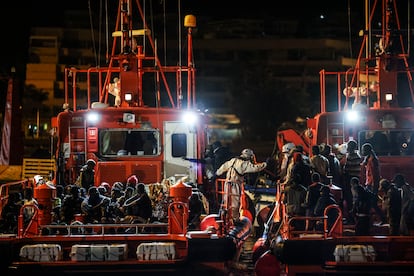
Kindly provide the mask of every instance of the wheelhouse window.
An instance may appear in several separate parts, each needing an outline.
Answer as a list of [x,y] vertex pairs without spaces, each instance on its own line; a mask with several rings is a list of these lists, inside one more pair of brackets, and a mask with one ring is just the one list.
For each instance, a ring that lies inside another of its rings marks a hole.
[[172,137],[172,156],[175,157],[180,157],[187,156],[187,138],[186,134],[173,134]]
[[414,130],[410,130],[406,129],[400,130],[394,129],[396,130],[373,130],[361,131],[359,134],[360,148],[365,143],[369,143],[373,146],[375,153],[379,156],[385,156],[408,155],[414,155]]
[[108,129],[106,130],[100,130],[99,135],[100,146],[99,151],[100,155],[104,157],[125,156],[154,156],[159,154],[160,136],[159,131],[155,129]]

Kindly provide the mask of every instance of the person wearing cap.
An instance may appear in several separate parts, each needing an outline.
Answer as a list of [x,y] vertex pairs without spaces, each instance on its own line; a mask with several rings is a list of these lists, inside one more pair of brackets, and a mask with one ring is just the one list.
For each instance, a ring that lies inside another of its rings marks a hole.
[[95,185],[95,171],[94,169],[96,165],[96,162],[92,159],[88,159],[85,165],[81,168],[80,173],[80,174],[76,183],[79,187],[83,187],[86,191],[88,191],[90,187]]
[[132,175],[129,177],[128,178],[126,182],[126,187],[132,187],[134,189],[133,194],[134,195],[138,194],[136,189],[139,182],[139,180],[137,176],[136,175]]

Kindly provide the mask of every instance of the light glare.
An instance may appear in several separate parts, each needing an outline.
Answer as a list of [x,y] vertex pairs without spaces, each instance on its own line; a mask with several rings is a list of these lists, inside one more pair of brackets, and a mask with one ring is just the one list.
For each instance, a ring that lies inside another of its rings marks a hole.
[[348,111],[346,114],[346,118],[347,120],[352,122],[356,122],[360,117],[359,113],[355,111]]
[[99,119],[99,115],[96,113],[89,113],[87,116],[87,121],[91,123],[94,123],[98,121]]
[[183,121],[187,123],[188,124],[195,124],[198,120],[198,119],[197,115],[193,112],[185,112],[183,115]]
[[131,101],[132,99],[132,94],[130,93],[126,93],[125,96],[125,101]]

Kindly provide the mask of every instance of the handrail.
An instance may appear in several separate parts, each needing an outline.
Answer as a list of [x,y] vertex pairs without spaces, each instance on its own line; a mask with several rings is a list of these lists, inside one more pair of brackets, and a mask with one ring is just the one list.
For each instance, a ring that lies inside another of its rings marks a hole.
[[129,229],[133,228],[135,230],[130,233],[135,235],[141,233],[148,234],[153,232],[147,229],[155,229],[159,230],[164,228],[166,230],[162,232],[157,231],[156,234],[167,234],[168,228],[168,223],[119,223],[105,224],[101,223],[95,224],[83,223],[79,222],[66,225],[42,225],[40,226],[42,234],[57,235],[72,236],[82,234],[87,234],[85,228],[92,228],[94,232],[93,235],[99,235],[104,236],[105,234],[118,235],[125,235],[125,232],[110,232],[113,230],[125,229]]
[[[40,227],[39,220],[39,207],[34,204],[24,204],[20,209],[20,213],[18,219],[18,235],[17,233],[18,238],[22,238],[28,236],[28,234],[32,234],[35,235],[39,234],[39,225]],[[28,208],[33,208],[34,212],[30,220],[25,227],[24,222],[24,210]]]
[[188,208],[186,204],[182,202],[172,202],[168,207],[168,233],[171,234],[184,234],[187,230],[187,224],[188,220],[189,212]]
[[324,215],[327,219],[328,217],[328,212],[332,209],[336,209],[338,213],[338,214],[335,221],[331,227],[332,228],[328,229],[329,226],[326,219],[324,225],[325,238],[330,237],[337,237],[342,236],[343,230],[343,218],[342,211],[339,206],[340,205],[334,204],[331,205],[327,206],[324,211]]
[[[287,230],[287,238],[290,239],[294,238],[299,235],[304,234],[306,237],[306,234],[319,234],[325,239],[329,238],[333,238],[342,236],[343,229],[342,218],[342,212],[340,208],[337,204],[332,204],[327,206],[324,210],[324,215],[315,217],[303,216],[295,216],[288,218],[287,223],[286,232]],[[292,222],[299,220],[302,221],[319,221],[323,222],[323,230],[292,230],[291,227]],[[336,209],[338,212],[335,221],[329,229],[328,220],[328,212],[332,209]]]
[[1,218],[3,207],[7,204],[9,197],[10,191],[13,187],[14,188],[19,191],[29,186],[29,180],[27,179],[25,179],[23,180],[1,184],[0,189],[0,216]]

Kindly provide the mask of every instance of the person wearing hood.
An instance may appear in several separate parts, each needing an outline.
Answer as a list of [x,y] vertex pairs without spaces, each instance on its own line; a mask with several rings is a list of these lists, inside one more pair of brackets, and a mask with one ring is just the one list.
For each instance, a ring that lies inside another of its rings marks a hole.
[[245,176],[250,173],[255,173],[264,170],[268,164],[265,162],[256,162],[256,159],[253,150],[249,149],[244,149],[239,157],[232,158],[224,163],[217,169],[216,174],[218,177],[226,173],[226,178],[224,186],[223,205],[226,210],[224,211],[229,211],[230,216],[233,221],[240,221],[241,198],[244,188]]

